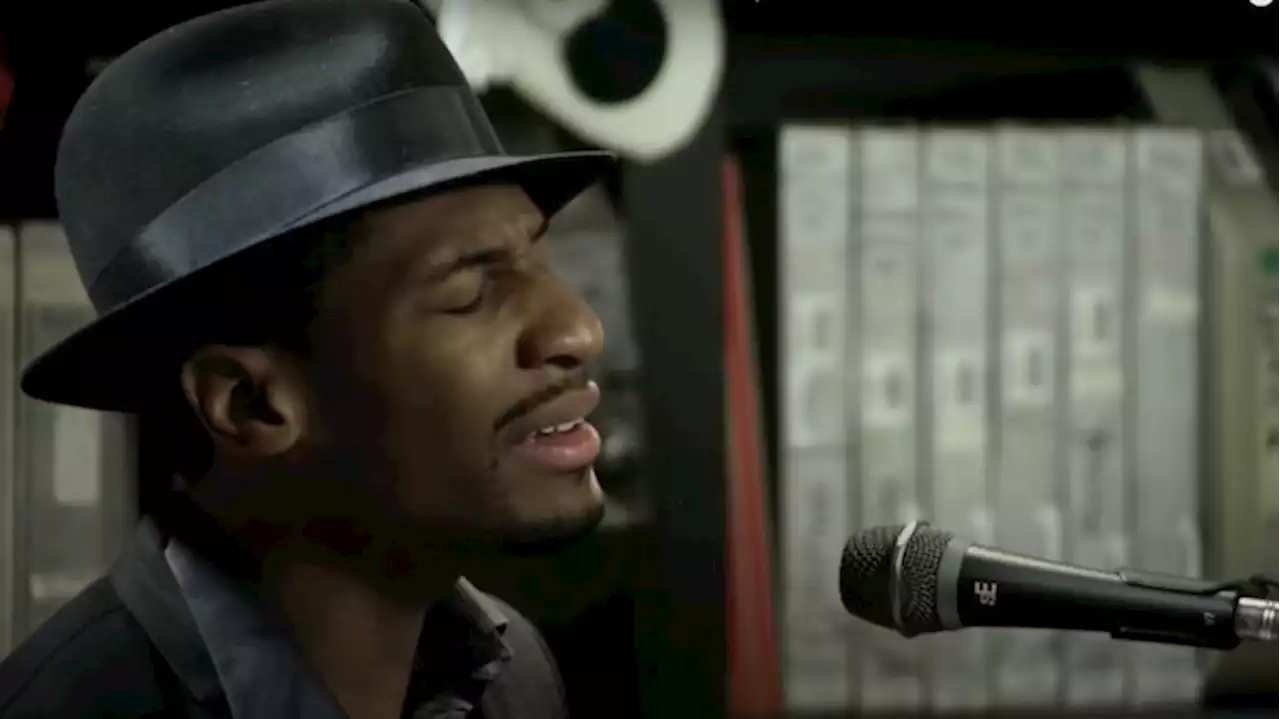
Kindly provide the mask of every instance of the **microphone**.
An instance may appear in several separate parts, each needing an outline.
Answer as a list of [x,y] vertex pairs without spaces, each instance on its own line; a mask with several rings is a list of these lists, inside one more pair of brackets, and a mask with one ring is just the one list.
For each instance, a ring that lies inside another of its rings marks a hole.
[[1246,640],[1276,642],[1279,603],[1265,598],[1277,580],[1260,575],[1245,581],[1223,583],[1127,571],[1106,572],[1059,563],[970,544],[921,522],[879,527],[858,532],[847,543],[841,561],[839,582],[842,602],[850,614],[908,636],[973,627],[1035,628],[1103,632],[1120,639],[1228,650]]

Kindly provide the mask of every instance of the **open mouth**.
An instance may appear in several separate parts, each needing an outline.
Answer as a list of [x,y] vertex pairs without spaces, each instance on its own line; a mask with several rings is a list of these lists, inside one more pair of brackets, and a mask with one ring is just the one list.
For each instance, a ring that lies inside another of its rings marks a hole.
[[548,426],[531,433],[525,441],[536,440],[539,438],[555,436],[572,432],[585,423],[585,419],[580,418],[566,422]]
[[523,461],[549,471],[564,472],[583,469],[592,465],[600,452],[601,442],[598,430],[584,419],[580,419],[547,427],[531,433],[526,439],[512,448],[512,453]]
[[599,387],[590,381],[584,389],[568,391],[533,411],[520,423],[524,428],[514,436],[523,438],[513,445],[512,454],[524,462],[548,471],[561,472],[580,470],[592,465],[600,452],[601,440],[598,431],[585,419],[599,404]]

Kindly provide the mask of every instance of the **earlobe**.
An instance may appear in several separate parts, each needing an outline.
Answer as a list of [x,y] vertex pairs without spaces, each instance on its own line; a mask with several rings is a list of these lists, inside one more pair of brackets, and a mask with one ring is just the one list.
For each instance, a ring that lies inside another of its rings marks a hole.
[[298,374],[285,358],[267,349],[211,345],[200,348],[182,367],[181,379],[184,395],[217,446],[229,453],[240,456],[267,457],[285,454],[295,447],[306,435],[307,407],[305,388]]

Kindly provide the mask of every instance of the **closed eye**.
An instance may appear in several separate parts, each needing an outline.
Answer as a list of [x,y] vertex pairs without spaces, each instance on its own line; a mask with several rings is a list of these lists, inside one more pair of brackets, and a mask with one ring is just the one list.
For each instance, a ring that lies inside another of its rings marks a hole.
[[442,310],[448,314],[469,314],[479,309],[483,304],[497,275],[503,271],[513,269],[534,257],[529,250],[538,245],[546,230],[545,222],[532,237],[524,252],[514,251],[510,243],[481,248],[466,252],[439,266],[430,275],[429,284],[455,287],[456,291],[447,293],[459,298],[466,298],[462,304],[454,303]]
[[466,299],[460,304],[455,302],[444,308],[446,314],[463,315],[473,313],[482,306],[491,288],[495,274],[512,263],[512,253],[506,248],[495,248],[467,253],[451,263],[447,274],[440,284],[444,286],[457,288],[447,292],[448,295]]
[[471,299],[460,305],[454,304],[443,309],[446,314],[462,315],[469,314],[479,309],[486,299],[491,283],[488,271],[481,269],[476,270],[482,273],[477,279],[475,288],[471,295]]

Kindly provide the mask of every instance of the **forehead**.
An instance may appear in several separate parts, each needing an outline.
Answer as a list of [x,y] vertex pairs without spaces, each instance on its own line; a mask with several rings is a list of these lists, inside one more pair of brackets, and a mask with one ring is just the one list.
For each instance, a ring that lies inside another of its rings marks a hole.
[[501,248],[516,249],[533,241],[545,225],[543,214],[523,190],[517,186],[500,185],[460,189],[374,209],[356,219],[350,229],[360,240],[350,246],[351,253],[326,275],[324,296],[345,310],[339,315],[358,320],[358,325],[375,325],[362,321],[370,313],[380,313],[385,304],[416,283],[406,283],[407,279],[432,276],[433,269],[446,266],[468,253]]
[[459,189],[374,210],[365,215],[359,223],[366,236],[389,240],[396,246],[395,238],[411,239],[411,246],[425,250],[439,243],[464,242],[468,239],[506,235],[513,238],[535,234],[544,222],[543,215],[524,190],[515,185],[496,185]]

